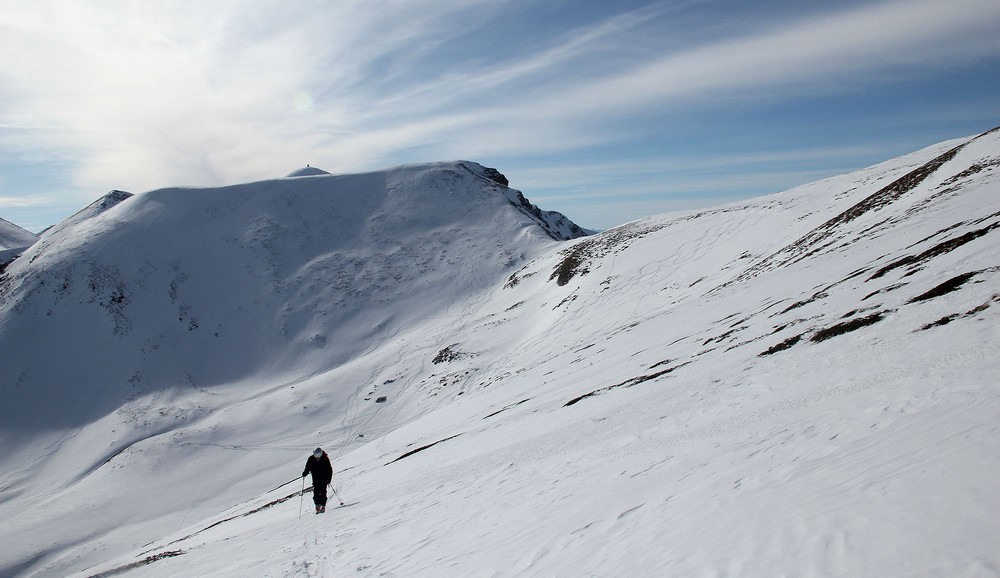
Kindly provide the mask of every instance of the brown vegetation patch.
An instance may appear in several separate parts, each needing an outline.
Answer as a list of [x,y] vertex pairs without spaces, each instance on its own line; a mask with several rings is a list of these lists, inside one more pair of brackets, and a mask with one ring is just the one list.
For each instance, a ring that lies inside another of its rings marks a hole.
[[630,241],[640,238],[664,228],[668,224],[654,223],[632,223],[615,228],[587,238],[575,244],[570,248],[562,252],[563,259],[550,276],[549,281],[556,279],[557,285],[562,286],[569,282],[574,276],[589,273],[589,264],[591,260],[602,257],[616,251],[625,250],[629,245]]
[[795,335],[773,346],[767,350],[757,355],[760,357],[771,355],[788,349],[795,345],[802,339],[802,335]]
[[562,286],[566,285],[576,274],[588,274],[589,270],[585,265],[585,258],[588,243],[580,243],[566,253],[563,259],[550,276],[549,280],[556,279],[557,285]]
[[796,302],[786,308],[779,313],[779,315],[787,313],[793,310],[804,306],[817,300],[827,298],[829,294],[825,291],[820,291],[811,296],[810,298]]
[[966,283],[983,271],[974,271],[961,274],[951,278],[920,295],[909,300],[908,303],[915,303],[932,299],[958,290]]
[[942,185],[946,186],[950,185],[984,171],[990,170],[994,167],[1000,167],[1000,158],[989,158],[973,164],[963,171],[946,180]]
[[867,316],[836,324],[830,327],[818,331],[811,337],[811,341],[816,342],[821,342],[837,336],[852,332],[867,326],[872,325],[882,320],[885,316],[885,312],[878,312]]
[[945,163],[952,159],[966,144],[961,144],[901,177],[864,199],[845,211],[814,229],[798,240],[751,267],[732,282],[737,282],[750,279],[768,268],[790,264],[816,253],[834,243],[833,232],[841,226],[851,222],[866,214],[880,209],[894,202],[903,195],[916,187]]
[[955,238],[944,241],[917,255],[911,255],[903,257],[881,268],[868,278],[868,282],[878,278],[897,268],[906,266],[916,267],[935,257],[948,253],[966,244],[987,234],[1000,227],[1000,221],[985,227],[965,233]]
[[[936,327],[948,324],[958,319],[972,317],[986,310],[991,307],[991,302],[988,301],[962,314],[954,314],[943,317],[931,323],[925,325],[920,328],[919,331],[927,330]],[[1000,302],[1000,294],[995,294],[990,301],[996,302]]]

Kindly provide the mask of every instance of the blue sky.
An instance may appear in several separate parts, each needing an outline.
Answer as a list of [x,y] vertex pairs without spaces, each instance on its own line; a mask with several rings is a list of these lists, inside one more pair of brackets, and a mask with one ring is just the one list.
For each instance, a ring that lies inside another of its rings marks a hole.
[[1000,124],[1000,3],[995,0],[797,1],[668,1],[664,2],[525,0],[158,1],[0,0],[0,217],[34,231],[59,221],[113,188],[137,192],[175,185],[212,186],[282,176],[308,163],[335,173],[375,170],[401,164],[466,158],[499,169],[538,206],[562,212],[585,227],[606,228],[648,215],[717,204],[768,193],[856,169],[945,140],[982,132]]

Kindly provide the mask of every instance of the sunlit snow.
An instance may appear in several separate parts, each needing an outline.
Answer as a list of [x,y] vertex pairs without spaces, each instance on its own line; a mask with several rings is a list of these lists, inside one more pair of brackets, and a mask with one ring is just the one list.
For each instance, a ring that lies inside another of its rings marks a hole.
[[[707,210],[654,216],[585,238],[561,215],[539,210],[481,166],[464,162],[402,167],[370,174],[301,176],[215,189],[170,189],[139,194],[43,236],[0,277],[0,355],[3,403],[0,415],[0,576],[261,576],[1000,576],[1000,383],[1000,244],[1000,131],[976,137],[951,141],[867,169],[747,202]],[[298,474],[317,444],[333,458],[336,496],[326,514],[313,514]]]

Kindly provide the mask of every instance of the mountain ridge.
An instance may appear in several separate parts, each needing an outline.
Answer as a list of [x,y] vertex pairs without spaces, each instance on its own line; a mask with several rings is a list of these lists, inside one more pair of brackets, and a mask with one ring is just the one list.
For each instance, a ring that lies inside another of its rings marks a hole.
[[18,255],[37,241],[39,236],[1,218],[0,219],[0,275],[6,268]]
[[[198,307],[225,298],[256,314],[245,328],[265,323],[292,336],[239,359],[270,361],[217,386],[197,378],[178,389],[141,391],[104,418],[74,427],[6,434],[0,504],[9,549],[0,566],[45,575],[112,573],[142,567],[147,575],[443,574],[552,575],[568,571],[601,574],[969,574],[1000,564],[992,544],[1000,502],[991,498],[996,459],[999,285],[996,232],[1000,225],[1000,139],[992,131],[974,139],[887,204],[866,201],[958,145],[953,140],[869,168],[754,200],[709,209],[649,217],[591,236],[555,243],[510,190],[503,195],[506,238],[525,242],[497,256],[496,205],[486,203],[457,229],[408,195],[392,210],[376,211],[346,237],[362,241],[301,253],[274,215],[304,201],[273,184],[278,203],[219,234],[246,249],[272,299],[262,305],[238,292],[194,289],[194,280],[152,273],[145,280],[182,320],[169,319],[175,333],[215,329]],[[352,507],[314,518],[297,519],[298,475],[303,457],[317,444],[327,448],[337,468],[336,488]],[[322,332],[312,316],[337,314],[335,294],[363,293],[366,313],[348,319],[366,331]],[[332,270],[333,260],[358,266],[335,292],[326,292],[312,272]],[[426,276],[386,278],[374,263],[427,264]],[[80,226],[81,233],[139,208],[132,199]],[[198,190],[152,194],[140,215],[158,217],[158,207]],[[441,194],[478,171],[451,164]],[[411,167],[394,182],[406,190],[430,190]],[[835,221],[837,231],[798,253],[797,243]],[[177,353],[188,369],[198,366],[198,350]],[[419,240],[419,251],[410,252],[392,239]],[[240,213],[240,206],[220,203],[216,214]],[[870,208],[852,219],[840,218],[858,205]],[[189,278],[210,275],[184,265]],[[53,480],[42,492],[32,479]],[[439,274],[462,281],[442,286]],[[324,182],[322,175],[294,181]]]
[[[322,350],[340,325],[361,325],[360,334],[347,340],[363,345],[370,328],[386,322],[368,314],[379,301],[409,299],[398,287],[401,283],[455,286],[445,273],[450,243],[472,243],[480,261],[477,274],[488,278],[490,267],[502,269],[544,240],[585,233],[560,214],[540,211],[516,192],[487,177],[480,165],[458,162],[401,167],[367,174],[284,179],[217,188],[160,189],[136,196],[114,191],[49,231],[8,269],[0,283],[0,306],[10,311],[33,310],[42,324],[70,306],[76,315],[87,315],[86,332],[65,339],[95,343],[95,333],[111,334],[113,341],[77,359],[97,358],[117,340],[119,364],[133,369],[109,373],[96,367],[86,372],[134,389],[151,374],[168,375],[158,383],[212,384],[232,381],[254,357],[267,356],[275,336],[288,344],[286,355],[295,356]],[[41,341],[23,348],[21,359],[7,365],[22,383],[30,383],[30,374],[46,367],[37,356],[43,349]],[[142,361],[162,357],[171,338],[181,349],[171,354],[193,359],[209,357],[199,370],[168,371],[165,362]],[[241,312],[268,298],[274,302],[273,320],[245,320]],[[228,357],[238,359],[227,378],[217,370]],[[68,379],[51,374],[40,382]],[[3,419],[16,423],[18,415],[7,413]],[[43,397],[38,397],[32,407],[44,408]],[[21,335],[32,334],[27,324],[20,326]],[[489,240],[469,236],[468,227]],[[193,292],[200,304],[184,299]],[[130,362],[124,350],[133,348]]]
[[0,219],[0,250],[24,249],[34,243],[38,236],[6,220]]

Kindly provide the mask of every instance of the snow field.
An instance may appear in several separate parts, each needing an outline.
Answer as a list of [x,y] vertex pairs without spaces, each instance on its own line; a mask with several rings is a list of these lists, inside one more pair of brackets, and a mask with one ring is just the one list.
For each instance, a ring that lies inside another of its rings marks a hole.
[[[426,290],[411,291],[410,278],[351,277],[379,288],[357,298],[348,328],[309,318],[304,312],[339,293],[321,287],[323,255],[275,277],[289,292],[267,300],[260,310],[290,323],[293,347],[269,343],[256,369],[229,382],[150,392],[78,430],[46,434],[45,447],[71,446],[78,461],[41,459],[40,445],[16,458],[0,507],[21,537],[1,568],[25,562],[35,576],[127,571],[136,576],[258,575],[262,576],[859,575],[1000,576],[996,531],[1000,503],[992,491],[998,469],[998,268],[994,226],[1000,219],[996,184],[997,132],[974,139],[943,143],[907,157],[752,202],[645,219],[593,237],[558,244],[522,239],[523,221],[511,236],[441,224],[425,244],[371,254],[380,264],[424,262]],[[334,484],[347,507],[311,515],[309,494],[301,519],[295,477],[313,446],[325,446],[335,462]],[[378,242],[406,238],[428,226],[429,212],[405,223],[418,204],[401,197],[401,210],[374,216]],[[55,515],[55,503],[76,512],[98,504],[88,522],[57,532],[51,546],[37,542]],[[524,244],[504,249],[487,272],[480,257],[508,237]],[[287,316],[294,292],[314,284],[311,304]],[[406,169],[399,192],[429,181],[424,169]],[[35,509],[41,494],[27,479],[51,478],[49,505]],[[963,142],[964,146],[920,179],[911,176]],[[159,499],[141,503],[137,483]],[[460,172],[446,172],[441,183],[461,183]],[[105,449],[110,431],[121,432],[121,442]],[[279,254],[295,236],[275,236]],[[327,348],[308,345],[322,329]]]

